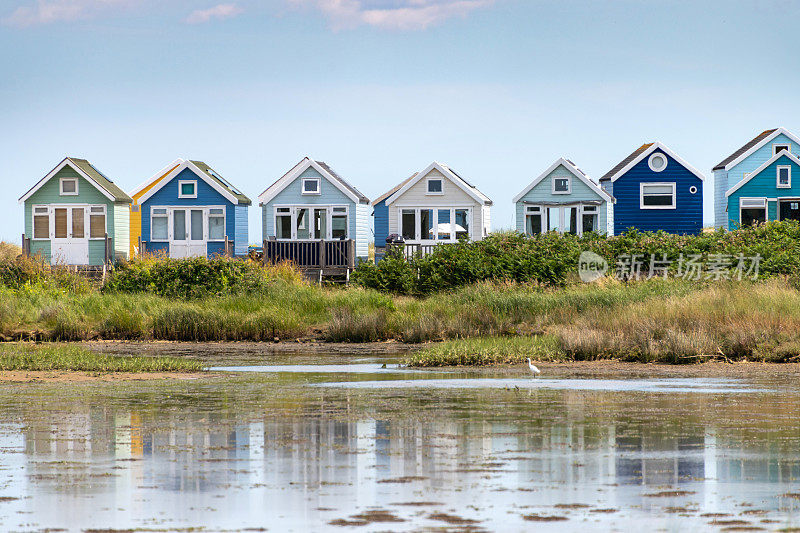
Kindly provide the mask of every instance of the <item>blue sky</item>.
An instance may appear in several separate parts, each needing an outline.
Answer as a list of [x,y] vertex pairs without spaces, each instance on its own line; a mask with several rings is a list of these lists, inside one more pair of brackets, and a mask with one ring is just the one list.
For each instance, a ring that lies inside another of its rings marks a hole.
[[[0,0],[0,154],[5,162],[1,180],[9,192],[0,201],[0,239],[19,241],[24,218],[17,198],[68,154],[87,158],[127,191],[179,156],[204,160],[253,199],[305,155],[325,161],[372,199],[435,159],[450,165],[494,200],[493,228],[512,227],[512,197],[560,156],[571,158],[595,180],[643,142],[660,140],[706,175],[706,221],[711,222],[712,166],[762,130],[780,125],[800,133],[800,107],[796,106],[798,34],[796,24],[800,3],[739,2],[600,2],[511,0],[226,0],[222,3],[175,0]],[[251,208],[250,237],[255,243],[261,238],[260,208]]]

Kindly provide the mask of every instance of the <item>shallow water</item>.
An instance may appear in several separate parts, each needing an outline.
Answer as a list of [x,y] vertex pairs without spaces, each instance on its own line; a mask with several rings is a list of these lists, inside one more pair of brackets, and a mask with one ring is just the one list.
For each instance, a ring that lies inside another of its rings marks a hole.
[[[392,357],[348,358],[320,356],[297,358],[303,365],[293,366],[285,355],[258,360],[260,366],[196,381],[5,385],[0,394],[0,531],[107,528],[170,531],[201,526],[210,531],[264,528],[273,531],[398,531],[431,529],[517,531],[534,529],[623,530],[635,525],[645,531],[800,528],[800,392],[791,376],[757,374],[747,378],[638,376],[630,379],[573,376],[556,370],[534,379],[522,368],[517,372],[426,371],[398,369]],[[209,365],[237,366],[228,346],[218,361],[204,349]]]

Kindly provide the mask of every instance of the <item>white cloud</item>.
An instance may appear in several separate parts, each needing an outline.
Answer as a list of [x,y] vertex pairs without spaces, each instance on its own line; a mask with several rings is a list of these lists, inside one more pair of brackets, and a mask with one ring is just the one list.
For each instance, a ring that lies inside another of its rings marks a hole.
[[206,23],[214,19],[227,19],[238,15],[242,13],[243,9],[234,4],[220,4],[211,8],[203,10],[195,10],[186,18],[186,23],[191,24],[197,24]]
[[428,28],[452,17],[464,17],[473,10],[491,5],[496,0],[289,0],[290,4],[301,7],[308,6],[318,9],[330,20],[334,29],[348,29],[363,25],[392,30],[416,30]]
[[38,0],[32,5],[20,6],[1,21],[7,25],[22,27],[27,27],[88,18],[108,8],[132,6],[136,4],[137,0]]

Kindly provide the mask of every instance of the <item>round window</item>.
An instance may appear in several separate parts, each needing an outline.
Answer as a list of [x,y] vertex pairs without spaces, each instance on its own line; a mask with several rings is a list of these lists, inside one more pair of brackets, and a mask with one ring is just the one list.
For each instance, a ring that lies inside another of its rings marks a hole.
[[655,172],[661,172],[666,168],[667,164],[667,160],[665,156],[661,153],[655,153],[650,156],[648,161],[649,167]]
[[698,189],[697,188],[696,186],[692,186],[689,188],[689,192],[692,194],[696,194]]

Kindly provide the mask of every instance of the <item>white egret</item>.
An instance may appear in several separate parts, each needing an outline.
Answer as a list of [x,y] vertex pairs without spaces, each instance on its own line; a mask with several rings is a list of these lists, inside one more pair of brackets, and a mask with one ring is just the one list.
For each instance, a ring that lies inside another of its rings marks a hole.
[[532,362],[530,358],[528,358],[528,364],[529,368],[534,375],[540,374],[541,372]]

